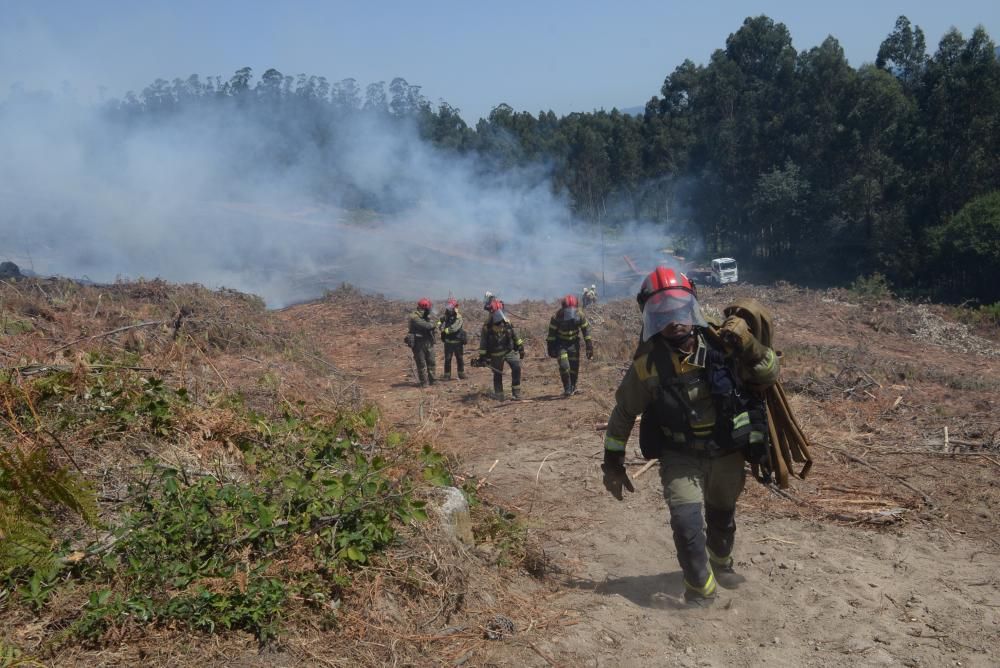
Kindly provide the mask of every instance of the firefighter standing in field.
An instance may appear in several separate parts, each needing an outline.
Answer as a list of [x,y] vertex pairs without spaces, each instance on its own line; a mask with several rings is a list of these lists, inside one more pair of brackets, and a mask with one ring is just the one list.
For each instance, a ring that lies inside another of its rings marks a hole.
[[523,341],[516,333],[512,325],[504,314],[501,302],[495,299],[489,305],[489,317],[482,327],[480,339],[478,366],[490,366],[493,373],[494,398],[504,400],[503,379],[503,369],[504,361],[511,369],[511,391],[513,399],[519,399],[521,395],[520,383],[521,379],[521,361],[525,354]]
[[463,352],[467,337],[462,316],[457,309],[457,301],[451,298],[448,299],[444,316],[438,322],[438,327],[441,332],[441,337],[444,344],[444,371],[442,379],[451,380],[451,362],[453,356],[456,360],[458,379],[465,379]]
[[596,285],[592,285],[588,288],[584,288],[583,293],[583,307],[585,308],[597,304],[597,294]]
[[483,304],[483,309],[488,313],[490,312],[491,304],[495,301],[499,303],[502,310],[503,304],[502,300],[498,297],[494,295],[491,291],[487,291],[484,293]]
[[407,338],[411,346],[421,387],[435,384],[436,364],[434,352],[434,340],[437,324],[431,315],[432,303],[428,298],[421,298],[417,304],[417,309],[409,315],[409,331]]
[[562,299],[561,307],[550,320],[547,338],[547,352],[549,356],[558,360],[560,374],[564,389],[563,394],[567,397],[575,394],[580,362],[580,344],[581,334],[585,344],[587,359],[593,359],[593,345],[590,334],[588,322],[584,313],[579,307],[575,295],[567,295]]
[[660,266],[646,277],[637,296],[643,318],[642,340],[615,395],[616,401],[606,432],[603,470],[605,487],[620,500],[623,487],[634,492],[624,468],[625,446],[637,417],[641,415],[639,444],[646,459],[660,458],[660,472],[678,559],[684,575],[684,599],[690,603],[707,604],[716,596],[716,584],[733,589],[744,579],[734,572],[735,508],[745,480],[744,457],[758,461],[767,447],[767,412],[758,390],[777,382],[778,360],[773,350],[756,341],[744,319],[730,315],[720,328],[709,325],[703,317],[691,284],[683,274]]

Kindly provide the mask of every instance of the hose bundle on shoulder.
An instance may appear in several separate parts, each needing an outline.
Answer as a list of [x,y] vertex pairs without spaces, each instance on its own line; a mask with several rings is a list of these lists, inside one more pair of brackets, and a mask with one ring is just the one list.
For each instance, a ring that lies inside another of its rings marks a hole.
[[[790,474],[803,480],[812,466],[809,442],[792,411],[780,381],[765,390],[770,439],[770,461],[775,480],[781,489],[788,488]],[[737,315],[747,322],[753,334],[761,344],[773,348],[773,320],[768,310],[753,298],[738,300],[725,308],[723,312],[726,316]],[[758,464],[752,464],[754,474],[759,477]],[[803,464],[801,470],[795,471],[795,464]]]

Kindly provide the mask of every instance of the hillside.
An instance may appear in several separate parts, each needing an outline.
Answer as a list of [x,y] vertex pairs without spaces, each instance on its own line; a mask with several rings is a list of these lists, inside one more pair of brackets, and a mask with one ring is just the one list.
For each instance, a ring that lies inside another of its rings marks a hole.
[[[202,410],[176,413],[169,438],[132,425],[113,438],[98,430],[101,420],[67,428],[51,458],[96,482],[103,521],[112,522],[131,481],[124,471],[147,460],[195,472],[223,471],[250,485],[268,470],[241,455],[239,433],[264,441],[270,453],[302,442],[273,435],[286,416],[315,419],[344,435],[344,423],[323,416],[362,416],[348,438],[384,454],[404,443],[386,476],[389,485],[413,484],[412,497],[434,501],[428,483],[449,476],[427,445],[446,455],[450,476],[472,496],[476,547],[465,548],[443,538],[433,521],[393,520],[394,538],[371,552],[366,566],[323,565],[309,536],[274,538],[280,544],[313,547],[269,563],[275,577],[333,592],[332,580],[318,587],[332,569],[341,578],[336,606],[292,598],[261,655],[254,631],[192,628],[183,617],[140,625],[133,616],[112,617],[100,633],[74,640],[61,635],[98,586],[87,572],[64,572],[50,599],[31,606],[25,583],[4,588],[0,601],[4,644],[56,665],[90,664],[209,665],[770,665],[991,665],[998,646],[1000,544],[996,538],[997,470],[1000,466],[1000,348],[995,329],[974,334],[950,309],[839,290],[818,292],[788,286],[704,288],[705,307],[717,310],[738,296],[752,296],[773,308],[786,390],[813,445],[814,469],[783,495],[750,481],[739,506],[736,563],[748,582],[707,609],[686,609],[655,468],[636,479],[637,494],[616,503],[600,485],[601,433],[639,330],[634,300],[611,301],[588,311],[597,344],[597,359],[583,364],[579,395],[563,400],[554,362],[544,356],[544,334],[555,302],[508,304],[527,346],[523,402],[489,400],[490,372],[471,368],[469,379],[419,389],[402,338],[408,305],[342,288],[321,300],[270,313],[246,296],[152,283],[85,288],[65,283],[2,283],[5,333],[2,351],[9,383],[21,383],[58,363],[87,379],[110,363],[146,370],[134,372],[187,388]],[[249,413],[231,410],[234,395],[272,430],[244,430]],[[516,629],[499,641],[483,637],[501,615]],[[474,326],[481,313],[479,303],[459,305]],[[39,423],[67,410],[49,403]],[[163,323],[105,334],[137,323]],[[90,400],[81,392],[62,406]],[[630,467],[644,463],[630,451]]]

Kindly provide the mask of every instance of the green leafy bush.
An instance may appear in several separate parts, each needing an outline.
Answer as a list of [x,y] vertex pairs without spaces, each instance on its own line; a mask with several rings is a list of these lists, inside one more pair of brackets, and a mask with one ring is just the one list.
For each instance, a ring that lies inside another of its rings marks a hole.
[[[380,416],[374,407],[306,418],[288,412],[275,418],[252,413],[233,397],[219,397],[212,410],[225,412],[243,431],[232,439],[252,474],[195,472],[150,461],[115,517],[111,535],[71,552],[69,542],[55,550],[55,517],[45,513],[43,491],[54,501],[91,519],[97,517],[92,492],[79,478],[47,465],[40,447],[22,462],[18,450],[0,450],[0,502],[21,493],[23,505],[38,502],[38,523],[20,526],[20,535],[4,524],[9,513],[0,513],[0,531],[5,538],[21,536],[21,542],[2,541],[0,586],[16,593],[12,600],[37,610],[44,608],[56,586],[78,586],[90,594],[80,613],[70,621],[65,636],[97,641],[111,628],[146,623],[185,625],[195,630],[243,629],[265,642],[274,639],[289,608],[303,600],[332,616],[342,590],[354,572],[396,539],[399,524],[426,518],[423,503],[415,498],[408,470],[442,485],[450,481],[443,457],[427,447],[413,458],[396,432],[380,444],[374,432]],[[152,452],[198,422],[191,415],[207,409],[193,404],[184,388],[170,388],[162,379],[119,369],[102,372],[80,369],[46,374],[17,386],[8,378],[9,427],[31,433],[67,431],[84,427],[95,443],[128,437]],[[22,556],[10,547],[23,543],[40,548]]]
[[877,272],[869,276],[858,276],[848,289],[859,298],[865,300],[874,300],[891,299],[893,295],[891,288],[885,276]]
[[986,324],[996,327],[1000,327],[1000,302],[986,305],[981,305],[978,310],[979,319]]
[[[281,616],[291,596],[332,601],[353,568],[367,563],[371,556],[395,540],[397,522],[425,518],[423,503],[414,499],[409,484],[392,478],[384,458],[366,453],[357,440],[342,436],[345,424],[366,423],[371,414],[343,415],[329,423],[288,418],[267,427],[272,439],[287,444],[284,450],[263,450],[258,453],[261,474],[253,481],[224,481],[211,476],[192,477],[172,468],[152,474],[120,530],[113,547],[87,577],[110,583],[115,596],[90,600],[73,633],[87,637],[97,637],[110,625],[127,620],[149,622],[179,621],[199,630],[245,629],[264,642],[275,637]],[[295,569],[285,565],[288,560],[298,563]]]
[[1000,328],[1000,301],[992,304],[982,304],[975,308],[965,306],[957,307],[954,312],[960,321],[969,325]]

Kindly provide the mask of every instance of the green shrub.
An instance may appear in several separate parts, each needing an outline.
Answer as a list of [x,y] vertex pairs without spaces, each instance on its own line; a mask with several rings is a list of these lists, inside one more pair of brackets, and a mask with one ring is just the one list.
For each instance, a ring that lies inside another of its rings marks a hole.
[[[81,587],[90,597],[63,635],[98,642],[108,630],[124,624],[169,623],[204,631],[238,628],[252,633],[262,642],[272,641],[293,601],[334,602],[357,569],[394,541],[399,524],[426,518],[422,502],[415,499],[408,469],[439,485],[451,482],[443,457],[429,448],[411,455],[401,435],[392,433],[384,455],[374,435],[379,416],[375,406],[307,419],[288,413],[272,419],[252,412],[231,397],[219,397],[212,410],[227,411],[242,432],[232,436],[254,476],[196,473],[150,461],[118,512],[111,535],[72,551],[68,541],[57,548],[57,509],[67,507],[91,521],[97,516],[92,491],[80,478],[50,466],[41,446],[27,451],[0,448],[0,591],[17,592],[9,600],[41,611],[57,587]],[[152,452],[198,424],[197,410],[184,388],[171,388],[162,379],[122,369],[98,371],[83,369],[45,374],[29,380],[0,379],[9,419],[0,425],[0,438],[9,443],[14,432],[57,435],[86,427],[95,443],[134,440]],[[25,524],[11,508],[32,509],[38,521]]]
[[[253,633],[262,643],[274,638],[290,596],[333,599],[353,568],[366,564],[371,556],[394,541],[397,522],[425,518],[422,502],[414,500],[409,485],[389,477],[386,460],[366,454],[356,440],[343,437],[343,425],[354,422],[365,423],[368,415],[343,415],[328,424],[286,418],[282,423],[268,425],[272,439],[285,443],[287,450],[257,452],[261,472],[255,480],[245,482],[223,481],[211,476],[192,477],[172,468],[151,475],[119,531],[113,548],[87,577],[110,583],[116,596],[91,600],[72,632],[85,637],[99,636],[110,625],[128,619],[135,621],[182,622],[197,630],[242,629]],[[281,564],[291,554],[299,564],[295,570]]]
[[848,289],[859,298],[865,300],[880,300],[894,297],[889,284],[885,276],[877,272],[869,276],[858,276]]
[[951,312],[957,320],[967,325],[975,327],[1000,328],[1000,301],[992,304],[984,304],[977,306],[970,306],[962,305],[953,308]]
[[1000,327],[1000,302],[986,305],[982,305],[978,308],[977,313],[981,322],[996,327]]

